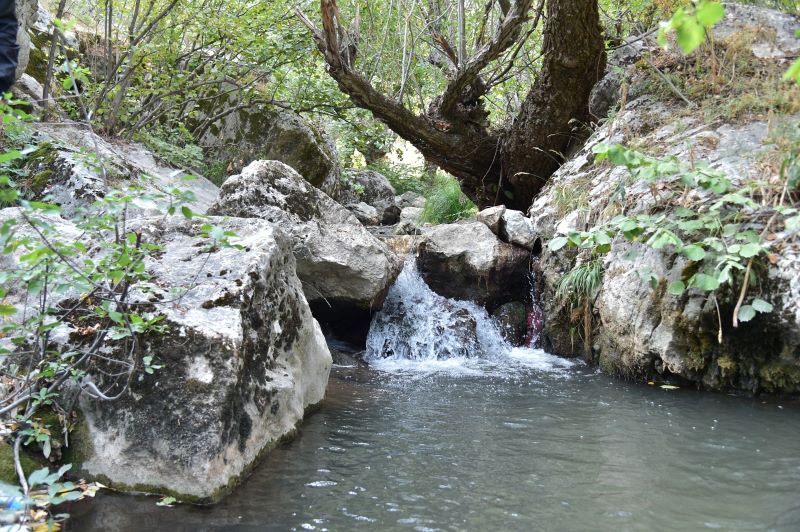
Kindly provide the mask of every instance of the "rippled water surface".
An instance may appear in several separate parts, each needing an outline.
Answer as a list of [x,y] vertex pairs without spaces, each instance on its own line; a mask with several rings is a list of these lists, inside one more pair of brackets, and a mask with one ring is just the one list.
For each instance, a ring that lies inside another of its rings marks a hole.
[[448,360],[423,364],[391,361],[372,369],[335,367],[322,409],[305,421],[297,440],[271,453],[246,482],[220,504],[212,507],[156,507],[156,499],[108,494],[74,509],[71,530],[473,530],[800,530],[800,409],[796,403],[751,399],[622,383],[598,374],[594,370],[535,351],[517,349],[503,362]]

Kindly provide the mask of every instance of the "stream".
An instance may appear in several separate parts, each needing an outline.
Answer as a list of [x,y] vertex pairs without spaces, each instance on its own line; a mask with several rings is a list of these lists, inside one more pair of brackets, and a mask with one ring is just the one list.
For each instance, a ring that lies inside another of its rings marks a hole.
[[[796,402],[747,398],[629,383],[612,379],[577,361],[561,359],[537,349],[508,347],[486,313],[466,303],[445,300],[430,292],[413,269],[406,269],[390,294],[385,309],[373,321],[365,357],[371,363],[335,365],[321,410],[305,420],[296,439],[272,452],[234,493],[213,507],[156,507],[157,499],[101,492],[95,500],[71,507],[69,530],[161,531],[334,530],[800,530],[800,405]],[[464,309],[471,314],[466,338],[450,320],[465,320]],[[471,348],[461,350],[458,340]]]

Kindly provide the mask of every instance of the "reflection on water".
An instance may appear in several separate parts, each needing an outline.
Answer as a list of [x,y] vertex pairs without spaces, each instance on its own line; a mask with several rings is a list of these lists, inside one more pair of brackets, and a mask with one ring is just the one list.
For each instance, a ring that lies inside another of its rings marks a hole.
[[538,351],[512,351],[507,362],[513,371],[499,369],[501,365],[460,364],[444,360],[420,367],[389,361],[379,369],[335,368],[322,410],[308,419],[295,441],[273,452],[243,485],[217,506],[161,508],[150,498],[106,494],[72,509],[71,530],[421,530],[691,530],[707,528],[729,530],[800,530],[800,409],[796,403],[750,399],[621,383]]

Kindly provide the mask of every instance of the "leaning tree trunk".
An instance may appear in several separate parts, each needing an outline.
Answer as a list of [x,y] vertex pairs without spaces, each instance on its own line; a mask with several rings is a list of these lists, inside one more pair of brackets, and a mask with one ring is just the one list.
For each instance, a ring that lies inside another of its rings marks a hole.
[[589,121],[588,102],[591,90],[604,73],[606,59],[596,0],[550,0],[547,7],[548,22],[545,27],[543,48],[544,60],[540,75],[523,103],[519,114],[507,130],[502,142],[503,190],[507,198],[506,203],[523,210],[530,206],[531,200],[541,189],[574,145],[582,141]]
[[[575,125],[587,121],[589,93],[605,69],[605,50],[600,28],[597,0],[548,0],[544,30],[543,63],[538,79],[523,104],[520,114],[500,135],[489,130],[482,99],[490,87],[480,78],[481,71],[520,41],[522,27],[529,17],[533,0],[501,1],[503,17],[491,40],[482,45],[469,60],[455,53],[442,35],[435,32],[432,39],[440,44],[441,57],[435,58],[449,74],[451,78],[444,92],[424,114],[419,115],[404,107],[400,102],[377,91],[354,67],[358,45],[357,19],[352,30],[344,30],[336,0],[321,0],[322,29],[299,10],[298,15],[309,28],[327,64],[327,71],[354,104],[369,111],[401,137],[412,143],[428,161],[458,177],[465,193],[481,207],[502,203],[521,210],[527,209],[535,195],[563,160],[563,155],[576,139]],[[533,26],[538,23],[543,7],[541,3]]]

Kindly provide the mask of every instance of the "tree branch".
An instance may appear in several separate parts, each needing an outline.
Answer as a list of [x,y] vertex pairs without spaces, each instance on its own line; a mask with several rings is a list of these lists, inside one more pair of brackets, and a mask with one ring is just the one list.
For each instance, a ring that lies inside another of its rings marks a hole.
[[412,141],[433,146],[449,146],[454,144],[447,134],[438,130],[425,119],[411,112],[401,104],[379,92],[365,79],[353,70],[352,66],[343,61],[339,47],[338,34],[336,30],[338,10],[335,6],[335,0],[322,0],[322,18],[325,29],[321,31],[300,9],[296,10],[297,17],[310,29],[318,48],[324,56],[328,67],[328,73],[337,83],[342,91],[358,106],[371,111],[375,117],[383,121],[400,136]]
[[480,73],[489,63],[497,58],[517,41],[523,25],[527,18],[533,0],[518,0],[510,8],[505,17],[498,27],[492,40],[481,47],[473,57],[459,68],[457,77],[449,82],[442,97],[439,112],[444,118],[452,114],[461,97],[464,90],[477,79]]

